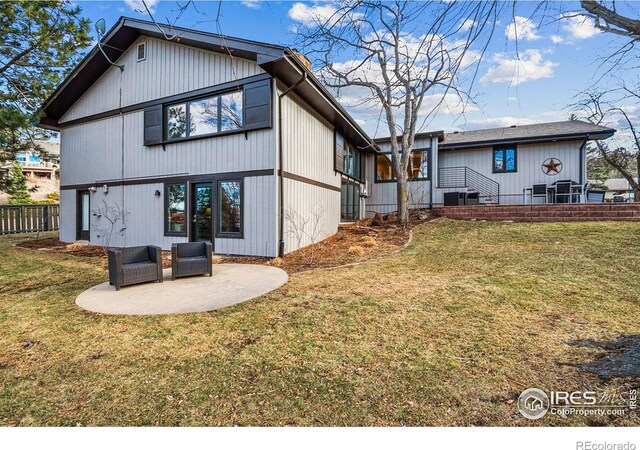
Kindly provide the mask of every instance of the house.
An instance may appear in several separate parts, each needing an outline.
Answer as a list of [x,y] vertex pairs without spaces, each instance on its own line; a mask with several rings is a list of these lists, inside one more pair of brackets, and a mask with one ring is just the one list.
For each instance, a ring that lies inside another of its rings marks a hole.
[[[550,185],[561,180],[570,180],[579,185],[586,184],[586,141],[612,137],[615,130],[576,120],[569,121],[449,133],[439,132],[417,134],[410,166],[409,200],[412,207],[424,207],[439,206],[444,203],[444,194],[448,192],[476,192],[480,203],[491,204],[518,204],[531,202],[530,196],[524,197],[524,190],[536,184]],[[373,181],[369,186],[366,210],[369,215],[376,212],[387,213],[396,209],[396,186],[391,168],[391,147],[389,138],[374,140],[380,149],[378,155],[370,152],[367,179]]]
[[[623,202],[633,200],[633,190],[630,185],[627,179],[623,178],[609,178],[603,183],[606,187],[605,200],[608,201],[621,201]],[[637,183],[637,178],[634,178],[636,181]]]
[[[61,131],[61,241],[87,240],[98,244],[116,246],[154,244],[168,250],[173,242],[211,240],[215,253],[275,257],[320,240],[336,232],[340,222],[357,220],[369,214],[395,210],[395,187],[389,157],[390,139],[371,139],[310,72],[308,61],[294,49],[181,28],[162,29],[151,22],[123,17],[102,39],[102,51],[119,66],[112,65],[96,46],[43,105],[45,115],[40,126]],[[567,177],[584,180],[584,141],[613,135],[613,130],[576,122],[448,134],[441,132],[419,134],[411,164],[412,204],[428,208],[442,203],[446,190],[475,191],[482,195],[482,203],[517,202],[518,189],[533,182]],[[540,174],[541,164],[554,162],[557,173]],[[484,185],[500,186],[496,194]],[[164,34],[177,36],[168,41]]]

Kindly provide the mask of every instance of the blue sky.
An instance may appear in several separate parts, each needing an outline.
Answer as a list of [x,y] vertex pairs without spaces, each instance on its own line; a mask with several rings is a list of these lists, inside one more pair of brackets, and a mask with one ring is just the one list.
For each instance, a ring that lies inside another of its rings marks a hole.
[[[600,58],[607,55],[619,42],[610,35],[597,32],[590,21],[579,18],[557,20],[561,10],[580,9],[577,3],[552,3],[544,18],[534,11],[535,2],[523,2],[518,5],[515,24],[510,11],[497,26],[495,36],[479,67],[478,77],[473,90],[477,104],[461,117],[458,111],[449,112],[444,109],[426,127],[432,130],[477,129],[548,121],[565,120],[570,114],[568,107],[575,101],[574,96],[580,91],[593,85],[601,74],[598,70]],[[176,25],[271,43],[293,46],[296,40],[295,27],[305,20],[305,15],[328,5],[322,2],[218,1],[212,2],[197,2],[183,13]],[[109,28],[121,15],[148,19],[140,1],[75,2],[83,9],[83,14],[93,22],[104,17]],[[351,107],[350,111],[369,134],[380,136],[388,134],[385,125],[377,125],[378,113]],[[149,0],[155,16],[159,22],[173,21],[179,15],[176,1],[159,2]],[[512,38],[516,29],[518,36],[517,50],[521,61],[516,61],[516,41]],[[219,7],[220,11],[219,30],[215,21]],[[610,82],[607,77],[599,83]]]

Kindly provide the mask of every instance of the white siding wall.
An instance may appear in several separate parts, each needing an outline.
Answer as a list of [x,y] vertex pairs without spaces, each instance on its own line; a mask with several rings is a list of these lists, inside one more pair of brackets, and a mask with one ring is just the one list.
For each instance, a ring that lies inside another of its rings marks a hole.
[[[224,55],[175,43],[142,36],[133,45],[116,63],[125,65],[125,69],[122,73],[118,67],[111,67],[92,88],[88,90],[62,118],[60,123],[119,108],[119,89],[122,84],[122,107],[215,85],[259,74],[265,72],[254,62],[234,57],[233,62]],[[143,41],[147,43],[147,59],[137,63],[136,46]]]
[[[317,115],[303,102],[290,93],[283,101],[283,125],[284,171],[316,181],[340,188],[341,178],[334,170],[334,129]],[[285,253],[290,252],[323,239],[337,232],[340,221],[340,192],[308,183],[285,178],[284,183],[285,216],[284,227]],[[311,229],[317,222],[318,229],[314,240],[307,235],[298,242],[295,234],[295,228],[299,230],[304,226],[307,234],[312,234]]]
[[[459,167],[466,166],[499,183],[500,187],[500,204],[517,204],[523,202],[523,189],[534,184],[551,184],[559,180],[571,179],[576,182],[580,182],[580,148],[584,141],[571,141],[567,142],[554,142],[534,144],[524,144],[518,145],[517,154],[517,173],[493,173],[493,155],[491,147],[476,149],[449,151],[451,150],[439,150],[439,161],[440,167]],[[559,174],[551,176],[543,174],[541,167],[542,163],[548,158],[560,159],[563,164],[562,170]],[[434,203],[443,203],[443,190],[438,188]],[[531,201],[527,197],[527,202]]]
[[[368,191],[369,196],[366,200],[366,216],[371,216],[377,213],[385,214],[391,212],[397,211],[397,186],[396,182],[375,183],[376,159],[375,155],[370,154],[367,159],[366,171],[367,169]],[[431,181],[428,180],[424,181],[409,182],[410,198],[410,208],[422,208],[429,207],[430,203],[430,197]],[[417,149],[430,148],[432,139],[426,138],[424,139],[417,139],[414,146]],[[391,152],[391,143],[381,143],[379,146],[382,152]]]
[[[187,238],[164,237],[164,186],[160,183],[136,184],[123,187],[111,186],[107,195],[102,194],[101,186],[112,180],[146,177],[182,176],[215,173],[275,169],[276,149],[276,131],[270,129],[190,141],[151,147],[143,146],[143,111],[137,111],[62,129],[61,135],[61,185],[94,184],[100,189],[91,195],[91,208],[104,207],[102,200],[107,201],[108,206],[123,205],[127,212],[125,236],[114,232],[109,245],[131,245],[154,244],[169,249],[172,242],[181,242]],[[149,39],[147,61],[135,63],[135,45],[121,58],[127,66],[125,70],[126,104],[132,104],[220,83],[260,73],[261,69],[251,62],[235,59],[232,70],[229,58],[180,45]],[[277,237],[276,229],[277,217],[275,176],[245,177],[243,198],[244,239],[216,239],[216,252],[275,257]],[[69,112],[66,120],[117,108],[118,87],[107,74]],[[62,210],[61,239],[70,242],[75,240],[76,191],[63,189],[61,198]],[[91,241],[100,244],[104,244],[106,219],[91,215]],[[123,119],[124,123],[124,159],[122,155]],[[153,196],[156,189],[163,194],[159,197]]]

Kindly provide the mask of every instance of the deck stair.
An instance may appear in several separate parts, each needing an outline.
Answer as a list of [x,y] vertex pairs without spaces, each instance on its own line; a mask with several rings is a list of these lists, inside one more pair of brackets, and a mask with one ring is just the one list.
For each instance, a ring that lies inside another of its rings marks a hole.
[[479,192],[479,200],[481,204],[494,205],[499,204],[500,186],[497,182],[489,178],[466,166],[459,167],[447,167],[439,169],[438,188],[446,191],[463,190],[466,192]]

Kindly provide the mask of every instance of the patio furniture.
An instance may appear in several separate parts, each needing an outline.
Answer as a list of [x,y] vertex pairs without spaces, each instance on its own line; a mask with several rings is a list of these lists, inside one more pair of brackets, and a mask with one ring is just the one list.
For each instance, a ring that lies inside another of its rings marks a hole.
[[[568,182],[562,181],[564,182],[557,182],[555,186],[555,193],[554,195],[555,203],[572,203],[572,184],[569,180]],[[563,199],[563,201],[559,202],[558,199]]]
[[464,205],[464,200],[465,196],[464,192],[448,192],[444,194],[444,206],[457,206]]
[[182,243],[172,244],[171,255],[172,253],[172,280],[181,277],[207,274],[212,277],[212,244],[209,242],[192,242],[190,243]]
[[477,192],[466,192],[465,197],[464,204],[467,205],[479,205],[479,193]]
[[534,184],[531,189],[531,201],[532,205],[534,203],[533,199],[536,198],[542,198],[544,199],[544,203],[548,203],[548,196],[547,185],[545,184]]
[[606,191],[602,190],[595,190],[591,189],[586,191],[586,202],[589,203],[604,203],[605,199],[605,195]]
[[156,246],[137,246],[139,247],[117,248],[110,248],[108,251],[109,275],[109,283],[115,286],[118,291],[123,286],[155,281],[163,282],[161,248]]

